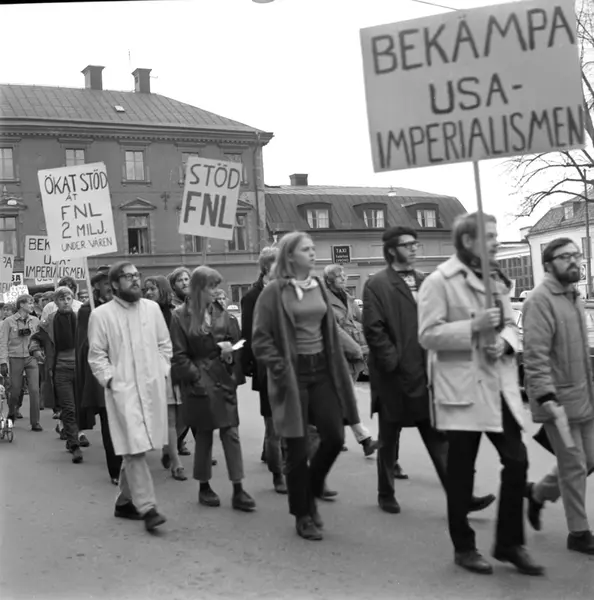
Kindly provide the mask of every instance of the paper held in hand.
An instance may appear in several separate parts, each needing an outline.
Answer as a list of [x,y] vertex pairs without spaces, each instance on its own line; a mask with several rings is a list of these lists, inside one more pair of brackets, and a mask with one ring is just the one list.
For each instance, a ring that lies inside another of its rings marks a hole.
[[563,441],[566,448],[575,448],[575,443],[572,437],[567,416],[563,407],[559,405],[555,404],[552,410],[555,415],[555,424]]
[[[240,339],[237,343],[232,346],[231,345],[231,350],[234,351],[241,349],[244,345],[245,343],[245,339]],[[221,349],[223,349],[227,348],[230,343],[231,342],[219,342],[218,345]]]

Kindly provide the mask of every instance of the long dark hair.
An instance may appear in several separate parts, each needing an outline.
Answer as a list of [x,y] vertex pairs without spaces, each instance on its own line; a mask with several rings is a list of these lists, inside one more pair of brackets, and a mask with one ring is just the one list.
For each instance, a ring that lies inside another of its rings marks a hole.
[[161,308],[165,307],[169,307],[171,304],[172,289],[167,278],[161,275],[147,277],[144,281],[145,285],[150,282],[157,288],[159,292],[159,296],[157,302]]
[[204,300],[204,290],[209,286],[218,286],[222,281],[222,277],[218,271],[206,266],[199,266],[191,273],[189,305],[191,315],[190,326],[190,332],[196,335],[203,333],[204,316],[207,308],[207,304]]

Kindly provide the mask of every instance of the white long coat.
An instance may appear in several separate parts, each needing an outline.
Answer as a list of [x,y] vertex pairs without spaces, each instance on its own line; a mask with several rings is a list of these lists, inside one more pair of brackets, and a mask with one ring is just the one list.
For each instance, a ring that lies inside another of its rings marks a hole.
[[[172,346],[167,326],[158,304],[145,299],[135,303],[129,303],[115,297],[111,302],[98,307],[91,313],[88,330],[89,346],[88,362],[93,374],[105,389],[105,399],[109,425],[115,453],[119,455],[132,455],[162,448],[167,442],[167,403],[166,378],[169,374]],[[105,388],[111,379],[111,390]]]
[[[484,309],[486,303],[485,284],[465,265],[454,255],[427,277],[420,289],[418,305],[420,344],[428,351],[429,373],[433,424],[439,430],[452,430],[490,432],[502,432],[502,395],[519,426],[523,424],[523,404],[519,387],[517,362],[514,355],[505,356],[494,363],[487,361],[483,348],[484,338],[471,332],[471,321],[475,314]],[[513,320],[508,293],[503,284],[498,284],[504,315],[504,328],[500,334],[516,352],[519,347],[519,340],[516,326]]]

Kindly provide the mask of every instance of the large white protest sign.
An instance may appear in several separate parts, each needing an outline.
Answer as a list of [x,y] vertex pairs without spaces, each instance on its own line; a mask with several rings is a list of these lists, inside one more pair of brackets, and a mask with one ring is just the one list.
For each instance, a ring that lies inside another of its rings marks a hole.
[[115,252],[117,245],[106,168],[104,163],[94,163],[48,170],[38,171],[38,178],[41,191],[46,224],[53,260],[59,260],[63,258],[86,257]]
[[362,29],[361,36],[368,116],[374,168],[376,172],[582,147],[585,142],[583,99],[573,0],[527,0],[518,2],[448,13],[426,18]]
[[24,285],[11,285],[9,289],[3,295],[3,301],[6,303],[15,303],[19,296],[29,294],[28,286]]
[[69,276],[76,280],[84,280],[86,277],[86,260],[83,258],[64,258],[53,262],[51,254],[49,240],[48,236],[26,236],[25,241],[25,278],[34,280],[37,285],[52,283],[56,280]]
[[232,239],[234,225],[241,180],[241,166],[236,163],[195,157],[188,158],[180,220],[179,233],[183,234],[228,240]]
[[3,250],[3,246],[0,246],[0,295],[4,294],[9,291],[12,285],[12,277],[14,266],[14,262],[15,258],[14,254],[5,254]]

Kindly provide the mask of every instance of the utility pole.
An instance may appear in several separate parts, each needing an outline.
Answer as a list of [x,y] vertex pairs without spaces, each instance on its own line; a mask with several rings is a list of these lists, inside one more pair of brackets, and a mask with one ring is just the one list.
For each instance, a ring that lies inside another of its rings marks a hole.
[[585,214],[586,245],[586,297],[591,299],[592,293],[592,256],[592,246],[590,234],[589,206],[588,189],[587,168],[583,168],[584,190]]

